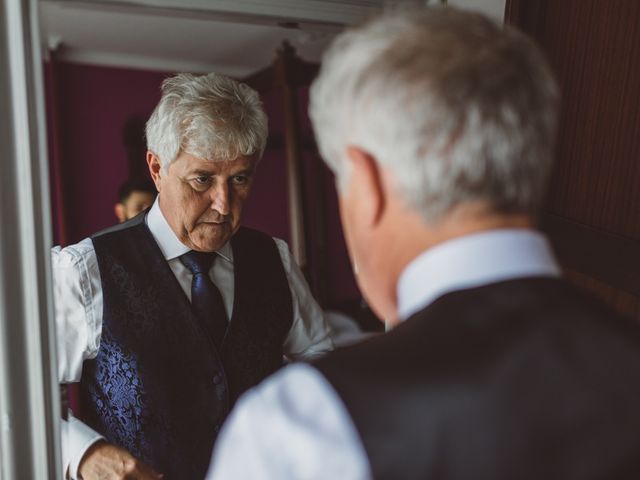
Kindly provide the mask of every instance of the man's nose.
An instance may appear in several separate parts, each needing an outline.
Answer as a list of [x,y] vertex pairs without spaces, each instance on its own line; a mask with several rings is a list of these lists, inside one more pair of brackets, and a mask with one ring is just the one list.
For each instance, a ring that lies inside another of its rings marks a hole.
[[211,190],[211,208],[215,210],[222,215],[226,215],[230,213],[230,199],[231,191],[227,183],[223,181],[216,184]]

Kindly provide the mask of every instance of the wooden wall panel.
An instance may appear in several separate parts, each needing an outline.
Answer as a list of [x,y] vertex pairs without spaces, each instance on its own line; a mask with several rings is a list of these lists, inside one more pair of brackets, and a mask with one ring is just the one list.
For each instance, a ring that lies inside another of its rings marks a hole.
[[620,310],[640,319],[640,99],[640,2],[633,0],[507,0],[506,19],[534,37],[545,51],[557,76],[563,95],[556,168],[550,186],[545,225],[572,280],[604,298]]
[[546,45],[550,60],[558,75],[563,94],[563,105],[557,169],[551,185],[548,207],[557,214],[640,241],[640,107],[640,1],[580,1],[548,2],[543,21],[548,28],[553,44]]

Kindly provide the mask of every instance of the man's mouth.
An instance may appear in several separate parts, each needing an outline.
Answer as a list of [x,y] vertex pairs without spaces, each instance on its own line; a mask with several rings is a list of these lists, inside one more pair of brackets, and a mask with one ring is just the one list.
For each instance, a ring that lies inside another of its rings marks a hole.
[[219,220],[217,221],[203,221],[199,222],[199,224],[212,225],[221,225],[228,224],[229,222],[229,220]]

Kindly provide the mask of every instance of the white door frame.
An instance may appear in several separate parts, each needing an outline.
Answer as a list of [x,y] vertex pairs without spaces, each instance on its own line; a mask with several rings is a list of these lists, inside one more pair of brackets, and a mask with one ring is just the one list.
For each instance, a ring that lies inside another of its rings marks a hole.
[[60,399],[58,393],[50,263],[51,229],[49,184],[43,92],[42,58],[40,54],[37,0],[3,0],[0,4],[0,458],[0,476],[2,480],[25,479],[62,479],[60,452]]

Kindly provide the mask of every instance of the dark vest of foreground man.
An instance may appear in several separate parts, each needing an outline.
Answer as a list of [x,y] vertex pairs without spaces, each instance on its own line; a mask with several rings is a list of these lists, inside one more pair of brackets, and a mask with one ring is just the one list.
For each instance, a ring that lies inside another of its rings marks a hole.
[[99,264],[104,298],[103,328],[99,352],[95,360],[85,361],[81,383],[82,414],[87,423],[113,443],[123,447],[158,471],[163,472],[166,480],[197,479],[205,477],[216,435],[229,410],[240,394],[276,370],[282,363],[284,341],[292,323],[292,307],[289,286],[275,242],[269,236],[243,227],[232,237],[235,284],[233,314],[221,352],[217,351],[213,342],[195,316],[189,302],[144,221],[145,215],[139,215],[133,220],[92,237]]
[[629,480],[640,479],[640,324],[619,317],[558,279],[531,278],[498,283],[445,295],[387,334],[321,359],[316,365],[341,396],[360,435],[375,479],[502,480]]

